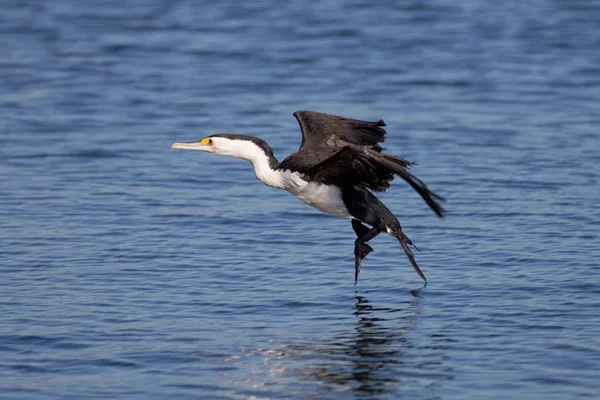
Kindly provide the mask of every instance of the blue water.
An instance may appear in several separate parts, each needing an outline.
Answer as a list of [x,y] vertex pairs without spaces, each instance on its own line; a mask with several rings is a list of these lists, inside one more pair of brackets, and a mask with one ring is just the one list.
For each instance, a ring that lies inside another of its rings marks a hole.
[[[452,0],[387,2],[322,0],[314,2],[80,1],[3,1],[0,24],[0,398],[4,399],[163,399],[167,398],[414,399],[597,399],[600,392],[600,8],[597,0],[505,2]],[[349,221],[319,213],[286,193],[259,184],[247,162],[203,153],[170,150],[171,142],[195,140],[216,132],[250,133],[269,141],[280,160],[299,147],[300,133],[292,114],[296,109],[311,109],[369,120],[384,119],[388,126],[387,151],[418,162],[415,173],[447,200],[448,217],[440,221],[401,180],[380,198],[398,215],[407,234],[421,250],[417,259],[430,282],[425,289],[394,239],[383,235],[371,242],[375,250],[364,262],[358,286],[353,286],[353,233]]]

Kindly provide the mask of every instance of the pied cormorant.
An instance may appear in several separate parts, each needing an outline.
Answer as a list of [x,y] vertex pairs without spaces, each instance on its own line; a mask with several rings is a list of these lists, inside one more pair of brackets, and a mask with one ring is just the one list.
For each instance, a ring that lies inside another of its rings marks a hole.
[[361,262],[373,249],[366,242],[374,238],[383,231],[398,239],[412,266],[425,282],[426,278],[420,269],[409,246],[415,246],[402,231],[399,221],[392,213],[371,191],[381,192],[389,188],[394,175],[398,175],[417,191],[424,200],[438,216],[443,217],[444,210],[439,203],[443,198],[429,190],[423,182],[407,170],[413,163],[402,158],[382,153],[382,147],[377,143],[384,142],[386,131],[381,127],[386,126],[383,120],[372,122],[352,119],[311,111],[298,111],[293,114],[299,123],[302,133],[302,142],[298,152],[290,155],[281,162],[277,161],[270,146],[263,140],[250,136],[234,134],[215,134],[194,142],[174,143],[171,148],[178,149],[199,150],[248,160],[252,163],[257,178],[266,185],[288,191],[306,203],[323,212],[352,219],[352,226],[357,236],[354,249],[355,259],[355,285],[358,278]]

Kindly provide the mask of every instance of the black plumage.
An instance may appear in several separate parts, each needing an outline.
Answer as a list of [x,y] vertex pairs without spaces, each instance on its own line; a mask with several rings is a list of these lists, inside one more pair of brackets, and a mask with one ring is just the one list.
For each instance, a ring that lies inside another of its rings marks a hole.
[[381,127],[386,126],[383,120],[371,122],[352,119],[311,111],[298,111],[293,114],[299,122],[302,132],[302,141],[299,151],[289,156],[278,165],[279,169],[301,172],[309,180],[329,185],[335,185],[341,187],[361,187],[378,192],[384,191],[389,188],[395,174],[399,176],[415,189],[438,216],[443,216],[444,210],[438,202],[445,201],[442,197],[430,191],[425,184],[407,169],[414,163],[399,157],[383,154],[379,144],[385,140],[386,131]]

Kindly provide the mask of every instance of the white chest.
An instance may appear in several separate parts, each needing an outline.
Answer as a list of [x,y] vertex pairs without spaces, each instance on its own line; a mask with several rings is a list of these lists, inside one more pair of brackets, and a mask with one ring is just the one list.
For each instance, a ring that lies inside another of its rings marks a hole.
[[352,218],[342,199],[341,190],[335,186],[330,186],[312,182],[308,182],[298,193],[293,193],[301,200],[319,210],[326,213],[338,216]]
[[259,180],[268,185],[277,188],[284,189],[297,197],[304,202],[321,211],[333,215],[352,218],[342,199],[341,190],[335,186],[330,186],[304,180],[301,174],[287,170],[281,171],[274,171],[269,167],[255,164],[255,171]]

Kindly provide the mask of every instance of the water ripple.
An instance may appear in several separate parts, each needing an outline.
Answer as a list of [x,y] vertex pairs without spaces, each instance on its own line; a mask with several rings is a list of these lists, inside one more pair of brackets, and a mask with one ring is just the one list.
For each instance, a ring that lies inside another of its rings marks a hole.
[[[138,1],[128,4],[58,0],[52,3],[10,2],[3,7],[0,112],[0,293],[0,398],[79,398],[284,398],[531,399],[597,398],[600,363],[599,312],[600,277],[597,124],[600,8],[592,1],[553,2],[542,0],[510,5],[496,2],[337,2],[326,0],[312,4],[261,2]],[[448,219],[437,220],[401,180],[380,197],[399,217],[405,230],[422,251],[417,257],[430,282],[421,283],[396,242],[382,235],[372,242],[375,251],[365,260],[358,286],[354,286],[353,233],[349,221],[317,213],[289,195],[258,184],[247,162],[196,152],[171,152],[171,142],[194,140],[219,131],[257,135],[271,143],[279,159],[298,149],[300,138],[293,110],[314,109],[366,119],[384,118],[389,127],[385,150],[419,162],[414,172],[448,200]]]

